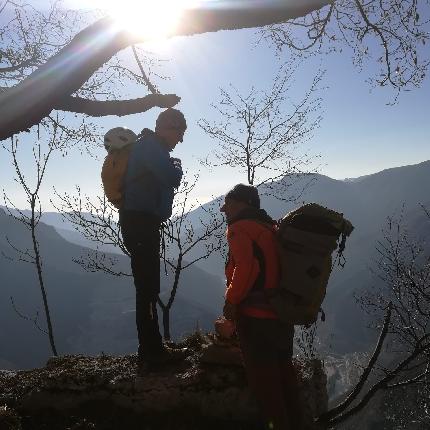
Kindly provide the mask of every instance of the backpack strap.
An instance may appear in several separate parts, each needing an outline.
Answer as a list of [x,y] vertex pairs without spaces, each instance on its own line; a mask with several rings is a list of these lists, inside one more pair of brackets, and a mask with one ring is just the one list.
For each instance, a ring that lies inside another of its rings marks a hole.
[[255,291],[264,291],[264,286],[266,279],[266,265],[264,255],[262,250],[260,246],[254,241],[252,241],[253,249],[253,256],[258,260],[260,270],[256,280],[255,281],[253,286],[251,287],[250,292]]
[[262,250],[260,246],[254,241],[252,241],[253,247],[253,253],[259,264],[260,270],[256,279],[253,285],[248,292],[245,298],[241,303],[241,306],[250,306],[255,307],[266,310],[272,310],[272,309],[265,291],[264,287],[266,280],[266,267],[264,255]]
[[[264,285],[266,280],[266,266],[263,252],[261,248],[256,241],[250,238],[249,235],[244,232],[249,238],[252,244],[253,250],[253,255],[256,259],[258,261],[260,270],[256,280],[255,281],[249,292],[254,291],[261,291],[264,289]],[[227,267],[231,259],[230,250],[227,254],[225,262],[225,267]]]

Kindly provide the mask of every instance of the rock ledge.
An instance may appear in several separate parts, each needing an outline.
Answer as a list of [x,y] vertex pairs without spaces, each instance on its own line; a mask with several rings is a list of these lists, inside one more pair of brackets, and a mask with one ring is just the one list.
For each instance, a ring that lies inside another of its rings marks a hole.
[[[53,429],[57,430],[137,428],[142,429],[202,429],[219,428],[220,423],[224,429],[252,429],[258,420],[255,403],[246,386],[245,374],[240,364],[240,353],[236,345],[219,342],[212,336],[198,335],[183,341],[189,348],[190,354],[182,363],[167,366],[157,373],[147,372],[141,376],[137,376],[137,359],[135,355],[116,357],[104,355],[93,357],[75,355],[50,358],[45,368],[16,372],[0,372],[0,405],[7,405],[9,424],[2,424],[2,415],[0,409],[0,428],[5,430],[32,429]],[[296,362],[301,378],[302,391],[309,418],[316,416],[327,409],[326,379],[321,362],[315,360],[306,364]],[[22,418],[22,428],[14,411]]]

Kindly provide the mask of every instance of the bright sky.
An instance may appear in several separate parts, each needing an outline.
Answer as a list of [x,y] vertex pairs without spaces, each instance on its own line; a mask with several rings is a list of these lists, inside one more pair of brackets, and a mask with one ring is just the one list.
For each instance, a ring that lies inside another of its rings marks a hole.
[[[298,97],[309,85],[320,62],[326,71],[323,83],[326,88],[323,93],[323,120],[312,141],[306,147],[306,151],[320,155],[321,173],[339,179],[361,176],[392,167],[416,163],[430,159],[430,112],[428,98],[430,83],[428,77],[422,87],[400,95],[399,103],[394,106],[388,106],[394,95],[391,90],[379,88],[372,89],[365,81],[370,74],[370,69],[365,66],[361,74],[353,65],[349,54],[345,49],[343,53],[330,55],[316,61],[309,61],[297,72],[294,95]],[[172,78],[167,81],[158,81],[160,90],[165,93],[176,93],[183,98],[178,106],[186,115],[189,126],[183,143],[179,145],[172,155],[181,158],[184,166],[195,173],[199,167],[198,159],[204,157],[213,150],[214,144],[196,124],[200,118],[213,119],[215,113],[210,104],[219,100],[219,88],[231,84],[247,93],[252,86],[268,90],[281,62],[275,56],[274,49],[264,43],[256,45],[258,38],[255,30],[242,30],[233,32],[221,32],[184,38],[175,38],[145,46],[168,61],[159,72]],[[52,193],[52,183],[59,190],[69,191],[78,183],[84,191],[94,195],[99,192],[100,172],[104,151],[101,146],[98,161],[77,153],[71,153],[65,158],[57,157],[50,165],[43,194],[46,200]],[[235,183],[245,181],[244,177],[230,171],[225,173],[202,171],[197,194],[202,202],[214,195],[222,194]],[[154,109],[147,113],[121,118],[109,117],[100,121],[106,131],[113,126],[126,126],[138,132],[144,127],[152,128],[160,109]],[[11,173],[5,158],[6,154],[2,151],[0,181],[9,190],[14,190],[14,186],[9,180]],[[77,7],[85,5],[85,0],[68,0],[68,4]],[[147,93],[143,88],[132,97],[140,97]],[[17,193],[18,205],[22,205]]]

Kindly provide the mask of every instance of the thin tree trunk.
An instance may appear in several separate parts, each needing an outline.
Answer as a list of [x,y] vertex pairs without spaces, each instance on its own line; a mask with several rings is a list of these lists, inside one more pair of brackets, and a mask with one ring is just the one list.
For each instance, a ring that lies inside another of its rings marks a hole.
[[370,359],[359,380],[349,395],[345,399],[345,400],[335,407],[318,417],[318,422],[322,423],[326,422],[327,424],[332,419],[342,414],[346,410],[359,394],[367,381],[370,374],[381,353],[382,347],[389,329],[389,324],[391,320],[392,304],[390,301],[384,320],[384,322],[379,335],[378,340],[373,353]]
[[37,270],[39,284],[42,295],[47,326],[49,339],[52,352],[54,356],[58,356],[54,338],[53,329],[50,314],[46,289],[45,289],[42,271],[42,263],[35,231],[35,201],[33,196],[31,203],[31,232],[33,248],[35,255],[35,262]]
[[180,276],[182,269],[182,263],[183,255],[181,250],[179,253],[177,264],[175,271],[175,277],[170,297],[168,303],[167,307],[170,309],[174,301],[176,294],[179,282]]
[[175,270],[175,276],[173,285],[169,300],[167,305],[160,305],[162,309],[163,313],[163,336],[165,340],[169,341],[171,340],[170,327],[170,310],[173,304],[177,290],[179,282],[180,274],[182,270],[182,262],[183,254],[180,250],[177,264]]
[[163,336],[166,341],[170,341],[171,340],[170,327],[170,308],[168,307],[164,307],[163,309],[162,307],[163,315]]

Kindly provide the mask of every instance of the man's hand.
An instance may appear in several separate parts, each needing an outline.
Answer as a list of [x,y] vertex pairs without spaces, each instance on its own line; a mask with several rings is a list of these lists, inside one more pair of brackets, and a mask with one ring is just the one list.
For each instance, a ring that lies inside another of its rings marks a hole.
[[170,158],[174,166],[178,168],[182,168],[181,160],[178,158],[170,157],[172,158]]
[[224,317],[228,320],[233,321],[236,319],[237,313],[237,306],[227,301],[226,301],[223,308],[223,313]]
[[228,320],[224,317],[219,317],[215,322],[215,329],[216,333],[220,338],[225,339],[230,339],[234,335],[235,331],[236,330],[235,325],[232,321]]

